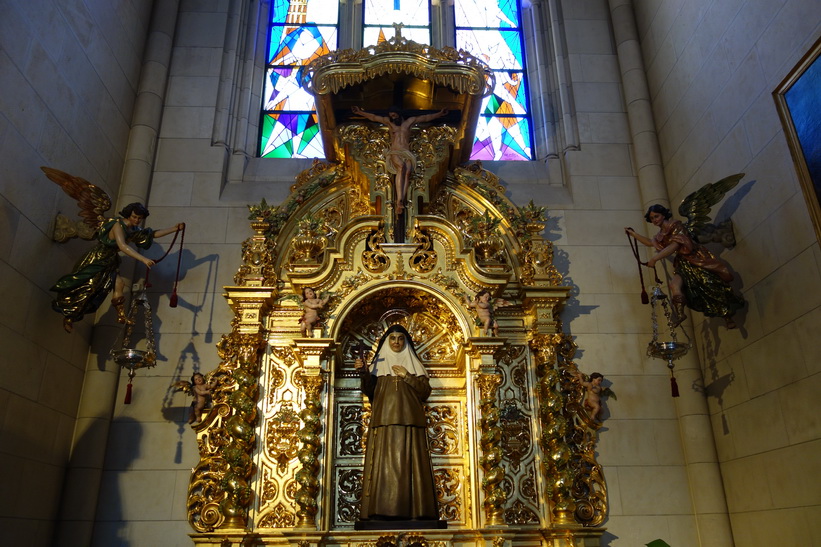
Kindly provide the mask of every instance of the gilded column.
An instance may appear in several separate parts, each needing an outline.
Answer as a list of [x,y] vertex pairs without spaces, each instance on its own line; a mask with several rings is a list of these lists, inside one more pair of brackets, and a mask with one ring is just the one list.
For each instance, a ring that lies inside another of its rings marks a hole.
[[494,357],[495,353],[504,345],[504,341],[499,339],[475,338],[470,340],[474,356],[478,357],[479,371],[475,381],[480,397],[479,403],[480,415],[479,423],[481,456],[478,461],[483,471],[482,488],[484,495],[483,504],[487,526],[504,526],[503,507],[505,496],[500,484],[505,476],[505,470],[502,466],[503,453],[501,446],[502,431],[499,423],[500,413],[497,401],[497,391],[502,381]]
[[560,375],[556,367],[556,347],[561,341],[561,334],[540,335],[531,340],[531,346],[536,357],[540,418],[542,429],[540,444],[544,453],[543,468],[550,499],[554,524],[564,525],[575,523],[574,515],[575,507],[571,491],[575,478],[570,462],[572,454],[571,448],[566,440],[570,425],[563,414],[566,402],[561,391]]
[[302,445],[297,455],[301,465],[296,474],[296,481],[300,486],[295,497],[298,506],[296,527],[314,529],[316,525],[316,518],[318,507],[320,456],[322,448],[321,436],[322,428],[321,418],[322,404],[322,393],[325,381],[321,374],[321,360],[333,343],[332,339],[299,339],[294,342],[297,353],[301,358],[303,367],[298,381],[300,388],[304,390],[303,408],[299,414],[304,426],[298,431],[297,436]]

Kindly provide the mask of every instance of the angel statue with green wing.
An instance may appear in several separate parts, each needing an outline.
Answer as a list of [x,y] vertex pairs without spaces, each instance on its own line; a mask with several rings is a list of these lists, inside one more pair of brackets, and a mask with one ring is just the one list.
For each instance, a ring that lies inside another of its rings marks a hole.
[[679,213],[688,219],[686,223],[673,219],[671,210],[659,204],[650,206],[644,219],[660,229],[651,239],[641,235],[630,228],[625,228],[626,233],[641,243],[658,251],[644,264],[652,269],[658,261],[673,256],[673,275],[670,280],[670,287],[675,327],[685,319],[684,306],[702,313],[708,317],[723,317],[728,329],[736,327],[733,315],[744,306],[744,299],[735,293],[730,285],[734,277],[728,265],[699,242],[699,233],[710,225],[709,209],[721,200],[728,191],[733,188],[744,175],[740,173],[706,185],[686,197],[679,208]]
[[149,268],[155,265],[155,261],[139,254],[129,243],[148,250],[155,238],[178,232],[184,228],[184,224],[180,223],[168,228],[157,230],[142,227],[142,222],[150,214],[142,203],[130,203],[119,213],[121,217],[108,219],[103,214],[111,208],[111,200],[103,190],[83,179],[55,169],[42,167],[48,178],[62,187],[67,194],[76,200],[81,209],[80,215],[84,223],[95,230],[97,244],[80,258],[72,272],[60,278],[50,290],[57,294],[52,303],[53,309],[64,316],[63,324],[67,332],[73,331],[73,323],[80,320],[85,315],[95,312],[105,299],[106,295],[113,290],[112,302],[121,323],[127,323],[127,318],[124,309],[124,281],[118,274],[120,262],[119,251],[143,263]]

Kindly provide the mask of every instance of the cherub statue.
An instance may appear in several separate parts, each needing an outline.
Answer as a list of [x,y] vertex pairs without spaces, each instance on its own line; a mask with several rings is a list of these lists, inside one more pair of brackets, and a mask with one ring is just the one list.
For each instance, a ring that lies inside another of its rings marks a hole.
[[709,317],[723,317],[728,329],[737,327],[732,317],[744,304],[744,298],[734,293],[730,284],[734,278],[727,264],[698,242],[698,235],[710,222],[709,211],[745,174],[740,173],[706,185],[686,197],[679,208],[679,213],[688,219],[686,224],[672,218],[672,211],[659,204],[650,206],[644,219],[660,229],[651,239],[641,235],[630,228],[624,228],[627,234],[646,246],[656,249],[656,254],[647,261],[646,266],[653,268],[659,260],[673,256],[673,273],[670,281],[675,327],[686,318],[684,311],[685,305],[691,309],[700,312]]
[[386,150],[386,156],[385,161],[388,172],[395,174],[395,186],[396,214],[402,214],[411,175],[416,166],[416,158],[410,150],[410,129],[417,124],[432,121],[446,115],[449,111],[445,109],[435,113],[405,118],[397,107],[391,107],[387,116],[379,116],[363,110],[357,106],[353,106],[352,112],[374,122],[380,123],[388,127],[391,143],[390,149]]
[[[587,380],[582,373],[577,371],[574,375],[585,389],[585,396],[583,402],[583,407],[588,410],[589,414],[594,420],[598,420],[601,412],[601,397],[604,395],[614,395],[610,389],[602,387],[603,375],[598,372],[593,372]],[[607,389],[607,393],[603,392]]]
[[197,372],[192,375],[190,382],[184,380],[176,382],[174,385],[177,391],[182,391],[194,397],[191,407],[188,423],[196,426],[200,421],[202,412],[211,402],[211,395],[214,385],[212,381],[206,382],[205,376],[201,373]]
[[67,194],[77,200],[85,224],[96,229],[98,244],[80,258],[71,273],[60,278],[50,290],[58,293],[52,303],[53,309],[64,316],[64,330],[72,332],[74,322],[79,321],[85,315],[95,312],[113,288],[112,303],[117,312],[118,321],[124,323],[128,322],[124,309],[124,279],[117,274],[121,260],[118,253],[122,252],[143,263],[149,268],[155,265],[155,261],[141,255],[128,244],[132,243],[146,250],[152,245],[154,238],[177,232],[184,228],[183,222],[159,231],[141,227],[142,222],[149,214],[148,210],[142,203],[131,203],[120,211],[121,218],[107,219],[103,214],[111,208],[110,198],[103,190],[83,179],[52,168],[41,167],[49,179],[60,185]]
[[469,300],[466,296],[465,300],[468,306],[476,309],[477,317],[477,322],[482,329],[482,336],[488,336],[491,331],[494,337],[498,335],[498,324],[495,318],[494,309],[507,306],[511,303],[501,298],[491,299],[491,293],[487,290],[483,289],[477,293],[473,301]]
[[301,301],[303,308],[303,313],[299,322],[303,337],[311,337],[313,328],[320,320],[319,311],[323,309],[327,304],[331,296],[330,294],[326,294],[325,298],[320,298],[313,288],[309,287],[305,287],[302,291],[302,296]]

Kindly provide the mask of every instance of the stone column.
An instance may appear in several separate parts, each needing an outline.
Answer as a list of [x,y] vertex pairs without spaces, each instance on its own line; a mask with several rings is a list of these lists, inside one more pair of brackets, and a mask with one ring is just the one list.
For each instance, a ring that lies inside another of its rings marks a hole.
[[[659,202],[670,205],[663,169],[646,76],[636,24],[632,0],[609,0],[614,37],[616,44],[631,134],[634,146],[641,198],[644,208]],[[707,401],[701,392],[684,389],[676,402],[678,420],[700,545],[730,547],[734,545]],[[688,386],[695,382],[704,385],[698,355],[693,351],[676,362],[676,374],[682,386]],[[688,325],[689,334],[692,340],[692,328]]]
[[[98,323],[94,328],[74,433],[71,458],[67,467],[58,520],[55,530],[54,545],[85,547],[91,543],[110,425],[113,416],[120,370],[108,357],[110,346],[122,327],[116,324],[99,324],[100,319],[109,310],[106,304],[96,315]],[[117,203],[146,202],[149,188],[158,131],[171,56],[179,0],[167,0],[162,2],[155,2],[147,40],[123,173]]]

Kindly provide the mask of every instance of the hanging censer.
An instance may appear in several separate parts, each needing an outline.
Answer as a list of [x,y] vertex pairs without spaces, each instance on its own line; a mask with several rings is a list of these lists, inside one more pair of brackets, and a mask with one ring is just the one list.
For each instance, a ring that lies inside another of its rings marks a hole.
[[[667,296],[661,289],[661,284],[658,280],[650,298],[653,339],[648,345],[647,354],[652,357],[666,360],[671,377],[671,389],[673,397],[679,397],[679,391],[674,372],[674,365],[673,361],[685,355],[691,347],[689,337],[684,329],[674,323]],[[666,321],[669,341],[659,341],[659,308]],[[687,339],[687,343],[678,342],[676,330],[677,326]]]
[[[130,404],[132,395],[132,382],[136,374],[136,370],[140,368],[153,368],[156,364],[156,355],[153,325],[152,310],[145,293],[145,286],[142,285],[131,303],[127,317],[127,321],[120,349],[112,349],[111,355],[117,364],[128,371],[129,382],[128,382],[124,404]],[[143,308],[146,344],[144,351],[131,346],[131,340],[136,319],[137,312]]]

